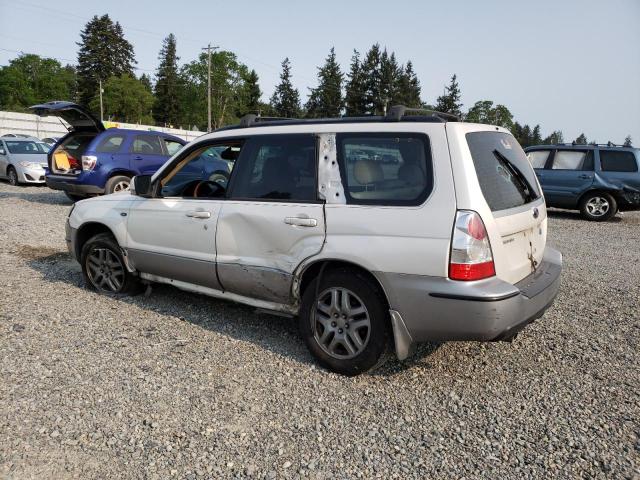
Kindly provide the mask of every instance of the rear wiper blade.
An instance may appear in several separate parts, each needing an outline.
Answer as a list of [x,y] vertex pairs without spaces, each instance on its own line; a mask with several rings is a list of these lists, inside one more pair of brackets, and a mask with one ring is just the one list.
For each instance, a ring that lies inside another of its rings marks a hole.
[[538,198],[531,186],[524,175],[522,173],[511,161],[500,152],[496,148],[493,152],[496,157],[501,164],[506,167],[508,171],[512,174],[519,184],[523,191],[526,196],[526,201],[529,202],[534,200]]

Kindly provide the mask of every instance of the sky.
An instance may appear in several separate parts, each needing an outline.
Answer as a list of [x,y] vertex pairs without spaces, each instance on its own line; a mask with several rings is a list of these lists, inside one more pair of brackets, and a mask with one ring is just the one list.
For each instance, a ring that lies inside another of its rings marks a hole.
[[458,76],[465,110],[481,99],[506,105],[519,123],[540,124],[544,137],[554,130],[563,130],[565,141],[571,141],[583,132],[590,141],[622,143],[628,134],[640,146],[640,0],[448,0],[436,1],[324,0],[320,2],[286,0],[254,1],[184,0],[177,2],[114,0],[105,1],[73,0],[0,0],[0,65],[5,65],[21,51],[57,58],[66,63],[75,63],[80,30],[92,16],[107,13],[122,24],[126,37],[134,46],[139,74],[154,74],[163,37],[174,32],[181,64],[193,60],[208,43],[236,53],[240,61],[258,72],[264,100],[268,100],[278,80],[283,58],[291,58],[293,81],[305,101],[310,87],[315,86],[317,70],[333,45],[344,72],[348,71],[353,48],[364,54],[375,42],[395,53],[400,62],[412,61],[422,87],[423,100],[433,104],[454,72]]

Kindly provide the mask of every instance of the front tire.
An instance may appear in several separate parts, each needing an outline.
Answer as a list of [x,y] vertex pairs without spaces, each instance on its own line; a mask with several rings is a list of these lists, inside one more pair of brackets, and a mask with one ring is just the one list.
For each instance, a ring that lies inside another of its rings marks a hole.
[[135,294],[140,290],[140,284],[138,278],[128,271],[118,244],[111,234],[101,233],[90,238],[82,247],[80,262],[85,283],[90,289],[107,294]]
[[604,221],[608,220],[614,216],[618,209],[617,203],[613,196],[605,192],[592,192],[585,195],[580,204],[580,210],[583,217],[584,218],[591,221]]
[[7,170],[7,175],[9,184],[13,186],[19,186],[19,181],[18,177],[17,172],[13,166],[9,166]]
[[299,317],[299,328],[304,341],[312,354],[322,366],[335,372],[349,376],[361,374],[379,365],[390,343],[390,323],[388,310],[384,298],[375,284],[365,276],[353,271],[345,270],[332,270],[323,274],[319,285],[316,277],[304,291]]

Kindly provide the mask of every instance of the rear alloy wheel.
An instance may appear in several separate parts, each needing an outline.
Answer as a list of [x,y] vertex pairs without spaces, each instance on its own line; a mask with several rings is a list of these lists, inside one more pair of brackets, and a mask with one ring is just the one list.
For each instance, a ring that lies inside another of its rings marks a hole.
[[321,276],[320,285],[317,278],[305,289],[299,315],[300,331],[310,351],[322,366],[335,372],[351,376],[360,374],[378,366],[386,351],[391,337],[389,315],[384,299],[376,286],[365,276],[357,272],[345,270],[331,270]]
[[17,173],[14,167],[13,166],[9,166],[7,172],[8,180],[9,184],[13,186],[17,186],[19,185],[19,181]]
[[108,180],[105,187],[105,193],[108,194],[116,193],[130,190],[130,177],[122,175],[116,175]]
[[102,233],[91,238],[84,244],[81,254],[81,263],[83,275],[87,286],[92,289],[106,294],[134,294],[139,287],[138,279],[127,269],[119,246],[113,237],[107,233]]
[[609,194],[605,192],[594,192],[586,195],[581,202],[580,209],[583,217],[592,221],[605,221],[614,216],[618,208],[615,199]]

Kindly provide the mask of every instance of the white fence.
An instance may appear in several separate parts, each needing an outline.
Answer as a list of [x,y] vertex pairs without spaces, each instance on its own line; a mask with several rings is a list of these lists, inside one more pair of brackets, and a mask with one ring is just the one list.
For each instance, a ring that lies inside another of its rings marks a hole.
[[[48,137],[61,137],[67,133],[66,125],[57,117],[52,116],[46,117],[40,117],[34,114],[0,111],[0,136],[9,133],[30,135],[41,139]],[[206,132],[170,128],[158,127],[144,125],[105,121],[104,124],[106,128],[123,128],[148,131],[150,130],[159,131],[177,136],[187,141],[192,140]]]

